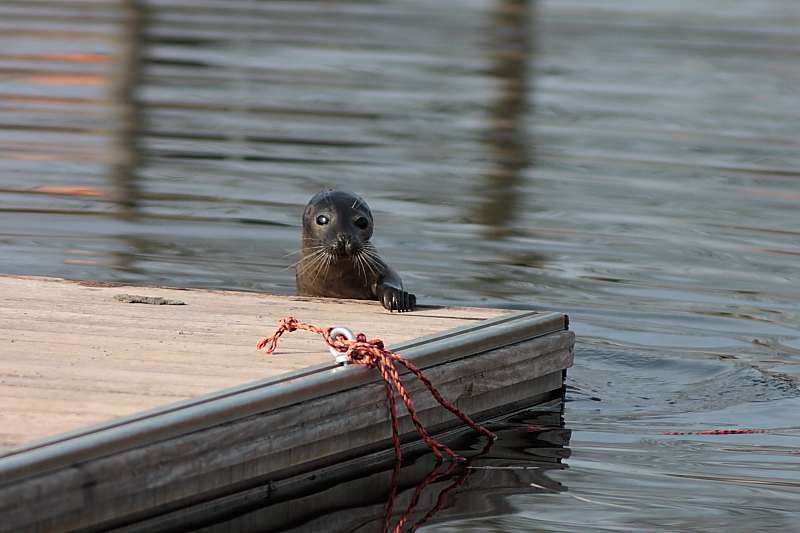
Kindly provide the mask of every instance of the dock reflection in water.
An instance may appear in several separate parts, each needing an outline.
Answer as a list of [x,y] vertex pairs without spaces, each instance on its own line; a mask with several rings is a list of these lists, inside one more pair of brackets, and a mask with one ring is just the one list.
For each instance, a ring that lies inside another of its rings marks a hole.
[[567,489],[550,478],[550,472],[564,468],[561,460],[568,458],[570,431],[564,428],[560,404],[552,408],[524,411],[486,425],[501,438],[495,443],[489,443],[486,438],[472,432],[442,441],[467,460],[462,463],[436,463],[434,456],[421,446],[404,449],[402,465],[398,473],[391,453],[334,466],[277,485],[271,484],[136,525],[125,530],[140,533],[163,531],[257,531],[261,533],[292,531],[312,531],[321,533],[403,531],[415,530],[422,525],[456,521],[474,517],[508,514],[514,510],[506,501],[506,496],[518,494],[557,493]]

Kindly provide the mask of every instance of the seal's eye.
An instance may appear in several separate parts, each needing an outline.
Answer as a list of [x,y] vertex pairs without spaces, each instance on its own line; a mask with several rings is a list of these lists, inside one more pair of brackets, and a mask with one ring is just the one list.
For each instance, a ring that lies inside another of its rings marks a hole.
[[355,222],[356,227],[363,230],[367,228],[369,224],[369,221],[364,217],[359,217]]
[[316,219],[316,223],[319,225],[325,225],[329,223],[330,221],[329,217],[325,215],[318,215]]

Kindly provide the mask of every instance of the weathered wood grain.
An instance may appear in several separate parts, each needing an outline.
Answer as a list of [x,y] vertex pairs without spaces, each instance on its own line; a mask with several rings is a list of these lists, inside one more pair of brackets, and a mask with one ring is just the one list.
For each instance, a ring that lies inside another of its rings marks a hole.
[[[0,397],[0,447],[22,443],[211,392],[328,361],[332,358],[318,336],[302,331],[282,337],[279,355],[269,356],[255,350],[255,343],[276,328],[278,320],[287,316],[322,327],[344,325],[390,344],[503,314],[502,310],[428,307],[408,314],[388,313],[376,302],[348,301],[201,290],[185,290],[154,287],[118,286],[43,278],[0,276]],[[186,306],[123,303],[113,297],[121,293],[181,300]]]

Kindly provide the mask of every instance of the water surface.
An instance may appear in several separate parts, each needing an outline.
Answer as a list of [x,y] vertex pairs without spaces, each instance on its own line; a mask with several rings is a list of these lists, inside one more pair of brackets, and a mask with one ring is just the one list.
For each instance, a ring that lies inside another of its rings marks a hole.
[[[800,69],[800,9],[793,0],[684,2],[551,0],[334,2],[180,1],[30,1],[0,4],[0,273],[293,294],[301,209],[312,195],[327,186],[356,190],[376,214],[376,245],[423,303],[565,311],[578,337],[575,366],[569,373],[563,425],[572,431],[566,468],[546,473],[566,491],[510,494],[495,515],[427,523],[424,531],[800,531],[800,332]],[[661,434],[739,428],[771,431],[744,435]]]

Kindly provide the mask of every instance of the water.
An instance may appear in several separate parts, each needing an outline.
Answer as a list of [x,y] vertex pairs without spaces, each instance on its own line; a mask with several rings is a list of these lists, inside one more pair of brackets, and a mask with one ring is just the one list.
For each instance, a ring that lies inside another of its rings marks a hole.
[[[566,467],[546,474],[566,491],[507,494],[495,514],[430,521],[421,531],[800,531],[800,193],[800,70],[800,7],[792,0],[721,2],[460,0],[364,2],[152,1],[30,1],[0,3],[0,272],[6,273],[292,294],[301,209],[312,195],[326,187],[352,188],[366,199],[376,216],[378,249],[423,303],[566,311],[578,336],[575,366],[569,373],[563,425],[572,432]],[[740,428],[777,431],[742,435],[663,435],[667,432]]]

